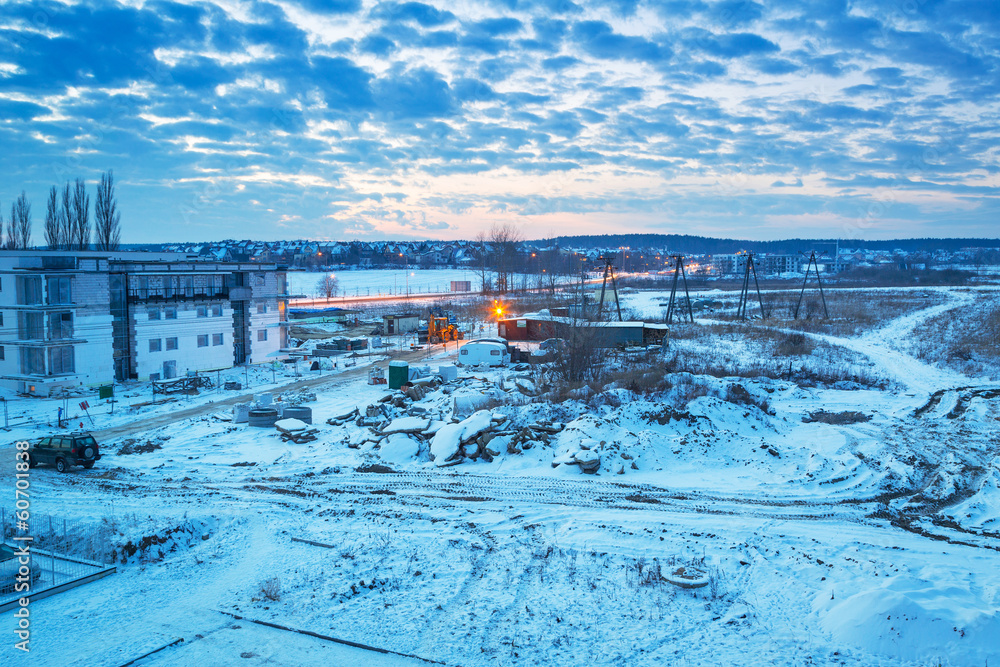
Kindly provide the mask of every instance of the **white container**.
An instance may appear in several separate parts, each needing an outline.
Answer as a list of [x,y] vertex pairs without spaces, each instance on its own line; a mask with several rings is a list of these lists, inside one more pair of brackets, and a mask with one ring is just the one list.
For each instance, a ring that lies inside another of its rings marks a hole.
[[233,405],[233,423],[248,423],[248,414],[252,404],[246,403]]
[[268,407],[272,404],[273,398],[273,393],[260,393],[256,398],[256,403],[260,408]]

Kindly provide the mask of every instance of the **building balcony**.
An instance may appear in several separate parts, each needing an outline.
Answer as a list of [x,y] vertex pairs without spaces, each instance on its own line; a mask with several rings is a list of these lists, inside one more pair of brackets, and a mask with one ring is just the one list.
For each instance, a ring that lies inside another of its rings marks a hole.
[[241,288],[215,287],[193,287],[191,288],[175,288],[170,290],[162,288],[129,288],[128,293],[129,299],[134,302],[165,303],[201,300],[223,300],[230,299],[230,291]]

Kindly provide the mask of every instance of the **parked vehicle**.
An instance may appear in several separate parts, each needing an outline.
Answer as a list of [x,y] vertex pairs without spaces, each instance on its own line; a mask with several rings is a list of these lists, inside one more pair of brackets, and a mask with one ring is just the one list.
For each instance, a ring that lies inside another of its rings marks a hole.
[[73,465],[80,465],[89,470],[101,457],[97,440],[88,432],[75,432],[67,435],[55,435],[42,438],[29,448],[29,467],[34,467],[40,464],[46,464],[53,465],[60,473],[64,472]]
[[458,364],[469,366],[484,364],[490,366],[505,366],[510,363],[511,356],[505,345],[497,342],[476,340],[465,345],[459,350]]

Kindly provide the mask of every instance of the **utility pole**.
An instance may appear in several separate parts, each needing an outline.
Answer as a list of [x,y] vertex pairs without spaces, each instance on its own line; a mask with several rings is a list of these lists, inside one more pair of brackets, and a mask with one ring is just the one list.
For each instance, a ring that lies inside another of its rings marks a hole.
[[597,320],[600,321],[603,314],[603,307],[608,279],[610,277],[612,283],[612,287],[614,291],[617,313],[619,321],[623,321],[618,294],[617,284],[614,269],[613,258],[602,257],[605,263],[605,267],[600,298],[597,313]]
[[754,256],[754,252],[748,252],[746,256],[743,282],[737,316],[740,319],[749,319],[749,280],[752,272],[761,312],[761,320],[766,319],[766,312],[764,308],[755,266]]
[[829,316],[824,294],[815,251],[810,254],[802,288],[800,295],[793,314],[793,319],[797,319],[799,311],[806,287],[810,271],[814,266],[819,290],[823,305],[824,313],[824,317],[828,319]]
[[[666,318],[668,324],[672,323],[673,319],[678,283],[679,279],[683,277],[683,283],[687,305],[688,314],[690,323],[694,324],[693,309],[688,288],[684,266],[684,255],[673,255],[675,262],[674,272],[671,291]],[[680,320],[684,321],[682,315]]]

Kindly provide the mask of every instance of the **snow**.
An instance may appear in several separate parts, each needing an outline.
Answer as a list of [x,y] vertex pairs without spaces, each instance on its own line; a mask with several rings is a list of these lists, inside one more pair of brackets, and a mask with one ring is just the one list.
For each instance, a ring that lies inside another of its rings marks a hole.
[[[535,370],[488,369],[428,390],[427,397],[366,420],[366,408],[387,396],[384,387],[366,385],[367,370],[338,371],[310,387],[317,441],[291,446],[274,431],[225,421],[229,400],[259,392],[286,393],[282,385],[303,380],[283,371],[255,373],[248,392],[209,391],[150,406],[148,387],[128,387],[114,406],[90,400],[104,457],[93,470],[36,468],[30,473],[33,512],[67,520],[69,535],[105,534],[115,549],[159,535],[156,546],[117,561],[114,575],[33,603],[32,665],[122,664],[183,636],[185,641],[143,660],[143,664],[414,664],[411,658],[367,652],[251,623],[253,618],[455,665],[590,665],[735,664],[978,665],[1000,661],[1000,575],[995,564],[1000,530],[1000,456],[995,449],[1000,400],[976,397],[962,414],[950,416],[974,380],[915,359],[893,344],[925,321],[964,304],[963,290],[943,290],[944,300],[861,335],[826,337],[825,343],[869,361],[899,380],[886,388],[803,387],[785,379],[706,376],[662,371],[671,386],[660,393],[634,393],[622,384],[554,400],[522,395],[517,386],[541,395],[551,380]],[[0,497],[13,504],[13,441],[51,433],[57,400],[7,397],[12,426],[0,447]],[[708,586],[688,591],[654,577],[690,566],[706,573]],[[493,460],[448,460],[485,431],[492,431]],[[862,412],[869,421],[822,423],[802,419],[820,409],[832,414]],[[454,363],[454,349],[410,358],[413,366]],[[726,398],[734,385],[768,409]],[[919,416],[913,413],[941,388],[941,403]],[[262,598],[263,583],[276,577],[277,600]],[[357,409],[361,415],[336,426],[325,421]],[[68,539],[77,556],[87,557],[84,539]],[[10,644],[0,649],[0,663],[15,662]],[[0,629],[13,636],[14,618],[5,613]],[[600,461],[596,474],[586,476],[579,465]],[[456,405],[469,409],[469,417],[452,422]],[[221,377],[243,380],[242,368]]]
[[294,418],[287,418],[275,422],[275,427],[280,430],[289,431],[299,431],[304,430],[309,427],[304,421]]
[[382,429],[382,433],[386,435],[397,433],[408,433],[425,431],[429,424],[429,419],[418,417],[402,417],[394,420]]
[[409,436],[403,433],[394,433],[380,443],[379,454],[380,458],[392,464],[401,464],[405,462],[411,461],[417,456],[419,449],[419,443]]
[[[382,269],[332,270],[338,281],[338,296],[352,297],[357,296],[428,293],[432,294],[449,293],[451,289],[451,281],[470,281],[473,291],[478,291],[481,286],[479,271],[464,269],[401,269]],[[291,271],[286,275],[290,294],[311,297],[318,296],[317,283],[327,273],[315,272]],[[530,285],[536,284],[539,277],[516,274],[510,278],[517,284],[526,279]]]
[[474,439],[492,425],[493,416],[491,411],[487,410],[479,410],[460,423],[462,430],[460,438],[463,443]]
[[[821,627],[838,642],[859,647],[873,654],[892,655],[903,661],[919,662],[933,655],[947,655],[953,664],[985,664],[996,655],[996,640],[1000,635],[1000,611],[962,584],[948,581],[955,578],[954,573],[930,570],[924,574],[929,578],[901,575],[888,577],[880,585],[846,597],[837,598],[832,586],[829,600],[821,600],[817,607]],[[820,597],[827,598],[826,591]]]
[[438,466],[442,465],[457,453],[462,441],[462,435],[465,429],[464,423],[451,423],[445,425],[438,429],[433,438],[430,445],[430,457]]

